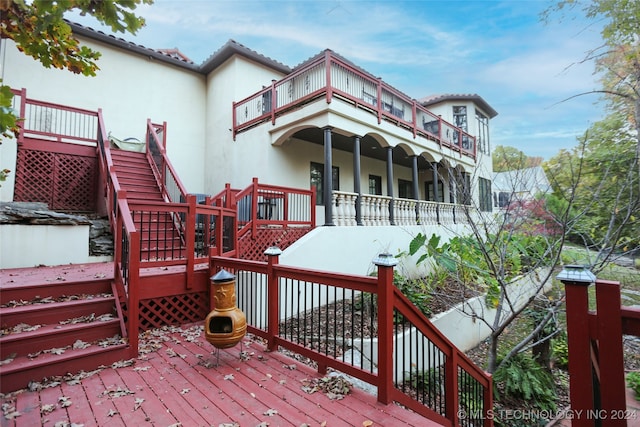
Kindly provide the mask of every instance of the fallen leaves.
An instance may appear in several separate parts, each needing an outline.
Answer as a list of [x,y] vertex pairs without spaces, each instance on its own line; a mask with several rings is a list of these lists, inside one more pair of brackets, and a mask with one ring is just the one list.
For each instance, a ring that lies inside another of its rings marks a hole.
[[344,398],[350,392],[352,385],[350,382],[339,376],[327,376],[322,378],[306,379],[302,380],[303,384],[302,390],[308,394],[312,394],[318,391],[322,391],[332,400],[339,400]]
[[8,420],[12,420],[22,415],[18,410],[17,412],[15,405],[13,401],[7,401],[2,404],[2,410],[4,418]]
[[145,399],[143,398],[136,398],[134,404],[134,411],[135,411],[141,407],[142,403],[144,403]]
[[111,398],[117,398],[133,394],[136,393],[128,389],[124,389],[118,386],[116,390],[106,390],[101,393],[101,396],[108,396]]

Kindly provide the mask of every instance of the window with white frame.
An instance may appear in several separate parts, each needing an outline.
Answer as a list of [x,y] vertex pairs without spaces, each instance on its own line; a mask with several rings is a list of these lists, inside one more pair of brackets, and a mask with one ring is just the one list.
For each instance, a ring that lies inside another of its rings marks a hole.
[[478,150],[482,153],[486,154],[490,154],[489,135],[489,118],[477,110],[476,111],[476,117],[477,127],[476,134],[477,144]]

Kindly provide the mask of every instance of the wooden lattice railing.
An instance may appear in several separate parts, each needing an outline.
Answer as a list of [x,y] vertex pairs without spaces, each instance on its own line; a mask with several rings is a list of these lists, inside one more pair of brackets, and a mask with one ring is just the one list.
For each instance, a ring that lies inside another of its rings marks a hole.
[[252,261],[222,257],[211,257],[210,274],[215,274],[222,268],[236,275],[237,305],[245,313],[249,332],[265,339],[271,351],[280,346],[316,362],[321,374],[332,368],[376,386],[379,401],[386,404],[395,401],[443,425],[466,426],[492,426],[492,379],[446,338],[393,284],[393,256],[386,254],[373,262],[378,266],[377,277],[341,274],[278,264],[279,248],[271,248],[266,251],[268,262]]

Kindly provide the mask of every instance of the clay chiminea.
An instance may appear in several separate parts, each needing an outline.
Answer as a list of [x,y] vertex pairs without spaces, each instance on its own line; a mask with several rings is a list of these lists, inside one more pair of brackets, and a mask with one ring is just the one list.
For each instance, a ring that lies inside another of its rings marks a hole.
[[213,305],[213,310],[208,315],[205,320],[205,336],[206,340],[218,349],[223,349],[232,347],[241,341],[246,334],[247,327],[245,314],[236,306],[235,280],[235,276],[223,269],[210,278],[212,286],[211,290]]

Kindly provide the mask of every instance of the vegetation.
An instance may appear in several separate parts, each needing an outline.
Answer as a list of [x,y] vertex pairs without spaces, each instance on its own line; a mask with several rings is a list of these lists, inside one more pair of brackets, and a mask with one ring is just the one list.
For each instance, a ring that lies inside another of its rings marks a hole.
[[492,154],[493,172],[502,172],[533,167],[541,165],[543,159],[539,157],[532,157],[528,156],[523,152],[514,147],[498,145],[493,150]]
[[[516,354],[536,337],[552,316],[545,313],[540,320],[542,327],[536,328],[536,332],[525,338],[498,362],[498,344],[500,337],[511,323],[541,294],[547,280],[542,280],[536,292],[521,305],[516,301],[518,297],[509,291],[509,286],[525,274],[535,274],[538,267],[554,264],[559,249],[548,236],[517,232],[513,222],[510,227],[503,227],[498,234],[487,234],[481,238],[477,236],[455,236],[449,242],[441,243],[440,237],[434,234],[429,238],[420,232],[410,243],[408,254],[412,256],[418,255],[417,264],[429,264],[434,283],[444,280],[450,281],[463,288],[484,293],[486,310],[477,310],[469,306],[462,309],[486,324],[491,329],[487,368],[492,374],[503,363]],[[553,300],[550,305],[559,304]]]
[[494,381],[500,386],[495,388],[497,396],[502,394],[502,398],[514,398],[521,399],[530,403],[534,408],[546,411],[554,411],[557,409],[555,384],[552,375],[538,364],[533,357],[526,353],[522,353],[512,357],[497,370],[494,375]]
[[632,372],[627,375],[627,376],[626,380],[629,387],[634,391],[636,396],[636,400],[640,401],[640,372]]

